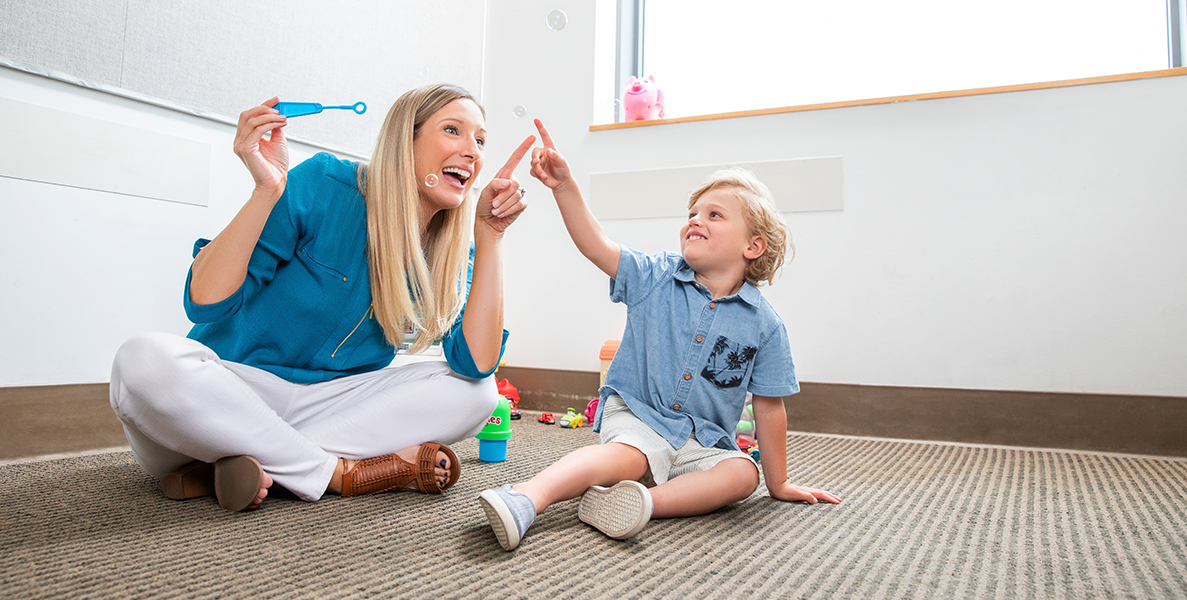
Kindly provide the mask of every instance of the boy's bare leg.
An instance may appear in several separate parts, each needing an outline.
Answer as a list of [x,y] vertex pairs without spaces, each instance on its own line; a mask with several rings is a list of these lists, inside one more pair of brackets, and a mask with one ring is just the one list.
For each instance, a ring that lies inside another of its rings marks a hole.
[[685,474],[670,480],[650,490],[654,505],[653,518],[667,518],[703,515],[735,502],[743,500],[753,493],[759,482],[757,469],[749,460],[742,458],[731,458],[722,461],[707,471]]
[[633,446],[612,442],[607,444],[583,447],[570,453],[529,480],[512,486],[514,491],[525,495],[532,500],[538,515],[554,503],[579,497],[592,485],[608,486],[626,480],[638,480],[647,472],[648,463],[645,455]]

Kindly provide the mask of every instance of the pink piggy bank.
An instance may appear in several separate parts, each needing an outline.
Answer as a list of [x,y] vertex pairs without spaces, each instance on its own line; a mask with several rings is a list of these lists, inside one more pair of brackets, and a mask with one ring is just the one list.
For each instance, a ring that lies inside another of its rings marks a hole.
[[633,121],[663,118],[664,114],[663,104],[664,102],[662,90],[656,86],[653,75],[641,80],[631,76],[628,80],[626,88],[623,93],[622,106],[624,110],[624,121]]

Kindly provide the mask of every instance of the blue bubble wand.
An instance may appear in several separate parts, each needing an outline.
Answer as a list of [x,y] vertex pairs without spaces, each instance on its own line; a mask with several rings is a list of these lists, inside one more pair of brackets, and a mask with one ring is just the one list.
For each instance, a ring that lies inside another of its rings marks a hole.
[[282,116],[289,117],[303,116],[321,113],[323,110],[334,109],[338,109],[351,110],[360,115],[364,113],[367,108],[365,103],[360,101],[352,105],[332,106],[323,106],[322,104],[309,102],[278,102],[274,107]]

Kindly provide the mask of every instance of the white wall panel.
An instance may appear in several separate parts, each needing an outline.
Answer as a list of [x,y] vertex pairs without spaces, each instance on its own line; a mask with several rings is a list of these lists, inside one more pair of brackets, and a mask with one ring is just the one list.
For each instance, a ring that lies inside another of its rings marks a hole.
[[208,202],[211,144],[5,98],[0,99],[0,166],[0,176],[203,206]]

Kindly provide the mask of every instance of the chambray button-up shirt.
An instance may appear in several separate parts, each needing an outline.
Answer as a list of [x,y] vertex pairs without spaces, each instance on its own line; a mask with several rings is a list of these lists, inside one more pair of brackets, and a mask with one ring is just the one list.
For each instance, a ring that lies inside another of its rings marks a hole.
[[695,281],[695,273],[678,253],[667,251],[649,256],[622,245],[617,278],[610,281],[610,300],[628,305],[628,319],[621,343],[608,371],[594,425],[595,431],[600,430],[603,402],[610,395],[619,394],[634,414],[678,449],[694,434],[703,446],[735,449],[734,432],[745,404],[745,394],[780,397],[799,392],[784,322],[756,287],[744,282],[738,293],[724,298],[712,299],[707,289]]

